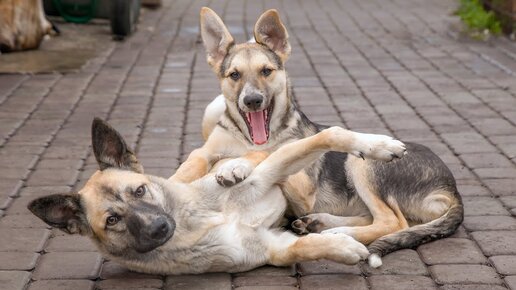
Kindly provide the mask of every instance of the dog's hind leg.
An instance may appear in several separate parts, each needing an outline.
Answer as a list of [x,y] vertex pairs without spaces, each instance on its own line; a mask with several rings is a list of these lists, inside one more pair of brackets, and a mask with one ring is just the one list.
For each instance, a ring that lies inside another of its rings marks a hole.
[[298,262],[322,259],[326,259],[341,263],[350,264],[355,264],[368,257],[368,252],[366,247],[349,236],[344,234],[332,235],[310,234],[302,237],[298,237],[288,232],[278,233],[269,231],[262,234],[262,238],[268,247],[269,264],[276,266],[287,266]]
[[347,171],[350,175],[357,193],[367,207],[372,216],[373,220],[372,224],[365,226],[352,227],[346,226],[342,226],[322,231],[322,233],[345,233],[350,235],[362,243],[368,244],[382,236],[393,233],[400,230],[408,228],[408,223],[406,219],[399,208],[397,201],[393,198],[389,198],[385,201],[379,197],[378,189],[372,177],[373,171],[370,167],[367,161],[358,159],[354,157],[351,157],[346,165],[350,170]]
[[367,226],[372,224],[373,220],[371,216],[336,216],[331,214],[325,213],[314,213],[302,217],[294,221],[291,226],[293,231],[299,234],[315,233],[319,233],[325,230],[338,227],[344,227]]
[[381,237],[390,234],[406,229],[409,227],[408,223],[398,206],[395,200],[391,199],[388,205],[381,200],[376,196],[372,196],[369,201],[365,202],[371,204],[370,208],[373,216],[373,220],[372,224],[364,226],[341,226],[321,231],[322,234],[339,233],[344,233],[349,235],[361,242],[365,244],[369,244]]

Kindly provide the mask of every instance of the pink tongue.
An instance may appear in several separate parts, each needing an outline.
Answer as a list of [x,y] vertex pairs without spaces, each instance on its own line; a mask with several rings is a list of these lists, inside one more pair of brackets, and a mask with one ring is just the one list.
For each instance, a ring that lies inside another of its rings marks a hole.
[[250,125],[252,132],[252,138],[254,143],[258,145],[259,145],[263,144],[267,142],[267,135],[265,126],[266,126],[265,122],[264,111],[259,111],[261,112],[253,112],[249,113]]

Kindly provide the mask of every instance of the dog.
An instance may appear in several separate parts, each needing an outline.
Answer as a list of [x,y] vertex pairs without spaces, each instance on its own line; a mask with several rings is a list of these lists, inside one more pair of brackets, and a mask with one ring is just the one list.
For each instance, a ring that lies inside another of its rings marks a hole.
[[[366,150],[351,152],[327,152],[312,165],[291,176],[281,187],[289,203],[289,214],[300,218],[292,222],[292,229],[299,234],[326,232],[346,233],[363,243],[369,245],[371,266],[381,266],[380,257],[398,249],[414,247],[431,240],[451,236],[463,220],[463,206],[453,175],[444,163],[424,145],[407,143],[407,156],[389,163],[366,159],[370,156]],[[245,179],[259,162],[246,154],[258,150],[273,152],[285,144],[314,135],[326,128],[309,120],[296,106],[292,98],[290,85],[285,64],[291,52],[287,31],[276,10],[269,10],[261,15],[254,27],[254,42],[237,44],[218,15],[207,7],[201,9],[201,35],[207,54],[207,61],[219,79],[222,92],[206,109],[203,121],[203,135],[206,141],[202,148],[194,150],[172,178],[183,182],[195,180],[211,169],[212,164],[221,158],[243,156],[225,164],[218,169],[216,176],[221,185],[231,186]],[[402,156],[394,154],[392,160]]]
[[255,158],[262,160],[246,179],[231,187],[219,186],[213,172],[191,183],[184,183],[145,174],[135,155],[118,132],[103,120],[96,118],[92,125],[92,146],[99,168],[78,193],[54,194],[35,199],[28,206],[29,210],[49,225],[67,233],[88,236],[104,255],[134,271],[163,274],[246,271],[266,264],[284,266],[302,261],[325,259],[347,264],[354,264],[368,256],[367,247],[345,234],[310,234],[300,237],[288,231],[281,231],[277,226],[287,207],[287,200],[278,185],[328,151],[354,152],[370,148],[371,157],[384,160],[390,159],[392,154],[402,154],[405,149],[403,143],[386,136],[358,134],[338,127],[329,128],[311,136],[284,145],[270,154],[263,152],[254,152]]
[[54,31],[58,34],[58,29],[50,22],[46,19],[42,1],[40,0],[2,0],[0,3],[0,53],[5,52],[33,49],[38,48],[45,35],[50,34]]

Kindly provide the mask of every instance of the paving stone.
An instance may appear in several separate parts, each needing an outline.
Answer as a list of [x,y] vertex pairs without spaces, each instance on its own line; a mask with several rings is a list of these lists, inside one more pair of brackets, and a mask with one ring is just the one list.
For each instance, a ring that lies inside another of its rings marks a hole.
[[[141,279],[123,278],[118,279],[113,279],[103,280],[97,283],[97,289],[106,290],[115,290],[136,289],[161,289],[163,286],[163,281],[159,279]],[[194,287],[189,289],[195,289]],[[214,289],[219,289],[217,288],[211,288]],[[183,289],[188,289],[187,287]],[[208,289],[207,287],[203,289]]]
[[509,289],[514,290],[516,289],[516,276],[506,276],[504,279],[504,280],[506,284],[509,288]]
[[30,278],[30,272],[20,271],[0,271],[0,289],[4,290],[24,290],[27,283],[29,282]]
[[244,290],[295,290],[299,289],[298,287],[290,286],[244,286],[240,287],[237,287],[233,289]]
[[321,261],[317,261],[303,262],[298,264],[297,270],[299,274],[303,276],[317,274],[356,274],[358,275],[362,273],[358,265],[347,265],[326,260]]
[[29,186],[21,188],[20,192],[20,196],[26,197],[31,196],[35,199],[36,198],[41,196],[53,194],[58,193],[67,193],[71,192],[71,186],[65,186],[61,185],[61,186],[57,185],[59,186]]
[[464,203],[465,216],[476,216],[497,215],[509,215],[509,213],[498,199],[491,197],[466,197],[462,199]]
[[507,288],[501,285],[483,284],[471,284],[467,285],[451,284],[447,284],[449,285],[444,285],[439,288],[439,289],[444,290],[487,290],[485,289],[494,290],[506,290]]
[[446,238],[422,245],[418,247],[418,251],[421,255],[423,262],[429,265],[440,264],[482,264],[486,262],[486,259],[483,254],[475,243],[469,239],[455,238]]
[[72,289],[77,290],[93,290],[95,285],[93,281],[85,280],[41,280],[32,282],[27,290],[68,290]]
[[448,264],[446,265],[434,265],[429,267],[432,276],[438,284],[502,284],[502,281],[494,269],[484,265],[475,265],[453,264]]
[[300,279],[300,289],[306,290],[310,289],[331,290],[343,289],[364,290],[368,289],[365,279],[358,275],[344,274],[342,275],[313,275],[302,277]]
[[98,251],[96,247],[93,243],[88,237],[76,235],[65,235],[63,236],[56,236],[50,239],[49,240],[47,245],[45,249],[48,252],[93,252]]
[[294,277],[269,276],[243,276],[241,277],[235,277],[233,280],[233,287],[248,286],[297,286],[297,279]]
[[407,249],[394,252],[383,257],[382,258],[383,265],[379,268],[374,269],[370,267],[366,264],[364,264],[363,269],[366,274],[371,275],[381,274],[386,275],[428,275],[427,269],[416,251]]
[[453,235],[449,236],[449,238],[469,238],[469,236],[465,228],[461,225],[462,226],[459,226]]
[[0,168],[0,175],[3,179],[25,180],[31,171],[26,168],[22,168],[11,167],[7,168]]
[[48,253],[42,256],[33,275],[33,279],[37,280],[58,279],[93,279],[97,278],[102,262],[102,258],[99,253],[85,252],[54,252],[52,253]]
[[0,252],[0,261],[2,261],[0,264],[0,270],[31,270],[35,267],[39,254],[35,253],[27,252]]
[[492,191],[495,196],[505,196],[516,195],[516,179],[512,178],[509,179],[507,178],[503,179],[483,179],[482,182]]
[[516,230],[516,219],[511,216],[466,216],[463,224],[466,229],[470,231],[495,230]]
[[437,289],[437,286],[431,278],[423,276],[407,275],[376,275],[368,278],[372,290],[406,290],[419,289],[424,290]]
[[103,279],[159,279],[159,276],[131,271],[119,264],[115,262],[109,261],[110,262],[105,262],[102,266],[100,277]]
[[54,159],[42,158],[38,163],[36,169],[38,170],[59,169],[67,168],[70,169],[74,169],[79,170],[82,166],[84,162],[80,159],[72,159],[52,158]]
[[511,167],[512,165],[508,158],[498,153],[478,153],[476,154],[464,154],[460,155],[461,159],[471,168],[490,168],[507,167]]
[[220,290],[228,289],[232,289],[231,278],[229,274],[217,273],[212,274],[190,275],[167,276],[165,283],[165,290],[178,289],[206,290],[213,289],[222,289]]
[[58,185],[56,186],[67,185],[73,185],[76,181],[80,172],[76,170],[66,169],[49,169],[43,170],[35,171],[30,177],[27,181],[27,186],[53,186]]
[[460,195],[464,197],[467,196],[491,196],[491,194],[488,189],[484,186],[480,185],[472,185],[458,184],[457,187],[458,192],[459,190]]
[[503,196],[498,198],[507,208],[516,208],[516,196]]
[[[2,179],[0,176],[0,197],[4,196],[7,197],[14,197],[18,196],[18,194],[23,185],[23,181],[19,180],[7,179]],[[2,206],[1,201],[0,203],[0,209],[4,209],[7,208]]]
[[36,198],[32,196],[21,196],[16,198],[15,198],[12,203],[7,210],[6,209],[7,214],[31,214],[27,207],[30,202]]
[[0,236],[0,252],[38,252],[42,250],[50,234],[50,231],[45,229],[20,229],[2,228],[0,230],[2,233]]
[[484,254],[488,256],[499,255],[509,255],[516,254],[516,231],[479,231],[471,233],[471,235],[478,244]]
[[499,274],[506,275],[516,275],[516,256],[510,255],[505,255],[501,256],[493,256],[489,258],[490,263],[494,266]]
[[516,168],[504,168],[499,167],[495,168],[480,168],[472,170],[482,179],[487,178],[493,179],[502,178],[513,178],[516,174]]
[[0,228],[37,228],[42,229],[49,228],[49,226],[36,216],[32,214],[19,214],[15,215],[7,215],[0,220]]
[[279,267],[267,266],[263,266],[256,269],[250,271],[237,273],[233,274],[235,277],[248,276],[295,276],[296,274],[296,270],[294,266],[288,267]]

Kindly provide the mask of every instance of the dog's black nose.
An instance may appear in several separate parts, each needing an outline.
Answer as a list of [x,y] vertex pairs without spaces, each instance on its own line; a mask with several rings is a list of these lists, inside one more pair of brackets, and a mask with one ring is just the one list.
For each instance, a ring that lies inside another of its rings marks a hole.
[[149,228],[150,237],[153,239],[161,239],[167,236],[167,234],[169,230],[169,224],[165,218],[164,217],[160,217],[151,223],[151,224]]
[[263,96],[259,94],[252,94],[244,97],[243,101],[246,106],[250,109],[252,110],[256,110],[260,108],[264,100]]

